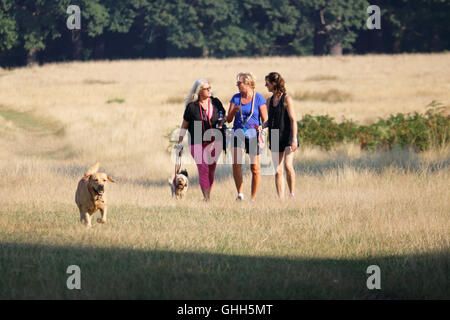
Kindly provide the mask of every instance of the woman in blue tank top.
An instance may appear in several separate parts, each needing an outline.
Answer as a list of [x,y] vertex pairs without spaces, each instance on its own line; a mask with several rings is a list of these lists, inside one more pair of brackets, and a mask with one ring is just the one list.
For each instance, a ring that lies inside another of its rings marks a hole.
[[228,123],[234,120],[233,155],[233,175],[236,187],[238,193],[237,200],[244,200],[243,189],[243,181],[242,174],[243,154],[244,148],[250,157],[250,166],[252,175],[251,198],[254,202],[259,184],[260,178],[259,134],[261,127],[260,118],[264,122],[268,119],[266,102],[263,96],[255,91],[255,77],[250,73],[239,73],[237,76],[237,85],[239,92],[232,97],[230,101],[230,106],[227,118]]

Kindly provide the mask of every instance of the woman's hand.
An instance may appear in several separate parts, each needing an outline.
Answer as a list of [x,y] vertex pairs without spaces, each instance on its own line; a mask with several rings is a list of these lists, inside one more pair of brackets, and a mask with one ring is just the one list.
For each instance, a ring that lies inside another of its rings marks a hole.
[[179,156],[181,156],[183,151],[183,145],[180,143],[179,143],[175,145],[174,148]]
[[239,110],[239,109],[234,103],[230,103],[230,106],[226,117],[226,121],[229,123],[232,122],[236,114]]
[[221,118],[218,119],[217,127],[218,129],[222,129],[224,124],[226,120],[227,119]]
[[291,151],[294,152],[298,149],[298,140],[295,138],[296,139],[292,139],[291,147]]

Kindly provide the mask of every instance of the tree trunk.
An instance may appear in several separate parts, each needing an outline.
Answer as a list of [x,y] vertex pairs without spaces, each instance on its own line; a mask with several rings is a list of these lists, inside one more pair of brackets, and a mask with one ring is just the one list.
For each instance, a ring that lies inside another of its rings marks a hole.
[[343,52],[342,45],[341,47],[341,42],[336,42],[338,43],[333,44],[330,49],[330,54],[333,56],[342,56]]
[[441,42],[440,38],[438,34],[434,34],[432,39],[431,42],[431,52],[440,52],[441,50]]
[[322,18],[322,14],[321,10],[316,10],[314,13],[314,55],[322,55],[326,54],[326,37],[327,39],[326,33],[325,26],[324,22]]
[[76,60],[82,60],[83,42],[82,44],[81,31],[79,30],[72,30],[72,41],[73,55],[73,59]]
[[37,50],[33,48],[33,49],[28,50],[27,55],[27,65],[29,66],[36,65],[37,63]]
[[209,55],[209,51],[207,47],[204,47],[202,50],[202,56],[203,58],[207,58]]
[[96,46],[94,55],[95,59],[104,59],[105,47],[105,41],[103,37],[101,36],[99,37],[101,38],[96,41]]

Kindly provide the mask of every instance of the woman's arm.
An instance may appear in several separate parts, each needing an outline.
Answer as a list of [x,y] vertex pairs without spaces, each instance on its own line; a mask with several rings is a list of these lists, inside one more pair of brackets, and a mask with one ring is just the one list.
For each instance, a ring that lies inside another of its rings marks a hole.
[[292,131],[291,144],[291,148],[293,152],[298,148],[297,131],[297,124],[296,120],[295,115],[292,98],[287,94],[284,103],[284,107],[287,109],[291,124]]
[[179,136],[178,143],[179,144],[183,141],[186,131],[187,130],[189,126],[189,122],[183,119],[183,121],[181,125],[180,130]]
[[232,122],[236,114],[239,110],[239,108],[232,102],[231,101],[228,113],[226,117],[227,122]]
[[259,107],[259,111],[262,119],[262,123],[263,125],[267,122],[268,118],[268,115],[267,106],[268,105],[264,104]]

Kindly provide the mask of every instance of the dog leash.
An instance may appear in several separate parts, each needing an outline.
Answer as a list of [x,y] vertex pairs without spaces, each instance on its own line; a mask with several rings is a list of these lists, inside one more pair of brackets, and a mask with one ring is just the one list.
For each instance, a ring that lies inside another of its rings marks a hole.
[[175,169],[175,173],[173,181],[173,185],[175,188],[175,185],[176,177],[180,170],[181,166],[181,151],[183,150],[177,150],[176,155]]

